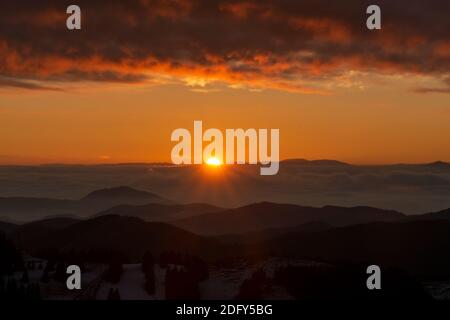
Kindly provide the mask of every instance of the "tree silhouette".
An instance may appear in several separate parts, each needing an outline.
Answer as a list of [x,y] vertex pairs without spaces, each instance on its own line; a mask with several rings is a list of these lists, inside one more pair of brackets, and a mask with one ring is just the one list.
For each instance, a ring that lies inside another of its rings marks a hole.
[[27,284],[29,283],[29,278],[28,271],[26,268],[23,272],[21,282]]
[[198,286],[198,282],[195,278],[191,277],[188,271],[178,268],[168,268],[166,272],[165,285],[166,299],[200,299],[200,294]]
[[42,276],[40,281],[44,283],[48,283],[50,280],[49,272],[47,268],[43,270]]
[[116,287],[116,289],[110,288],[107,298],[107,300],[121,300],[120,296],[119,291]]
[[118,283],[120,280],[121,276],[123,272],[123,267],[121,263],[117,262],[114,262],[110,263],[106,272],[104,276],[104,279],[109,282],[114,283]]
[[255,271],[249,279],[245,279],[241,285],[237,298],[238,299],[262,299],[264,287],[267,281],[266,275],[263,269],[260,268]]
[[60,263],[57,263],[55,272],[53,276],[54,280],[60,282],[65,282],[67,278],[66,269],[66,264],[62,262],[58,262]]
[[154,269],[152,266],[152,268],[147,270],[145,276],[146,277],[145,282],[145,289],[149,295],[153,295],[155,292],[155,280]]
[[154,259],[152,254],[148,251],[146,251],[143,257],[142,266],[142,270],[146,275],[150,270],[153,271],[154,265]]

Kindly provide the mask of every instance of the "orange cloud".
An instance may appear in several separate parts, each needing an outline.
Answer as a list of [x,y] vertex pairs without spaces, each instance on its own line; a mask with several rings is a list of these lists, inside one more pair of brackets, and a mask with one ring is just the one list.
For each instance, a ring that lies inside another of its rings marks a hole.
[[365,6],[358,1],[331,3],[325,0],[311,1],[226,1],[180,0],[94,1],[80,0],[78,4],[82,8],[83,26],[81,31],[71,32],[64,27],[65,9],[51,0],[38,4],[30,0],[17,1],[5,0],[5,10],[0,11],[0,75],[3,79],[3,86],[38,81],[43,83],[35,86],[23,85],[24,89],[55,86],[84,81],[138,83],[150,82],[154,75],[172,77],[179,79],[201,77],[211,82],[217,81],[234,85],[319,94],[328,94],[330,85],[349,70],[379,73],[414,73],[442,77],[450,73],[450,47],[446,30],[450,29],[447,13],[450,9],[448,1],[437,0],[434,7],[426,6],[420,0],[411,0],[415,4],[405,8],[396,6],[390,1],[382,1],[383,10],[389,14],[381,31],[372,33],[365,28]]

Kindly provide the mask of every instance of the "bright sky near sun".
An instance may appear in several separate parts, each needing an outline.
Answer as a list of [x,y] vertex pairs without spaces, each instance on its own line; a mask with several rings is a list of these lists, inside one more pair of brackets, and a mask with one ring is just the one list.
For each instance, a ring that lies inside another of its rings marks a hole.
[[221,160],[216,157],[211,157],[206,160],[206,164],[212,166],[220,166],[222,164]]

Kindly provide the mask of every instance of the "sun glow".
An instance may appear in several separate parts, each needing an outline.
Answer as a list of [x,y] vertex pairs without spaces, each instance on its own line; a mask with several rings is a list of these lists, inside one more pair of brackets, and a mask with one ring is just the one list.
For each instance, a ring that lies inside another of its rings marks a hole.
[[210,166],[218,166],[222,165],[221,161],[216,157],[212,157],[208,159],[207,158],[206,164]]

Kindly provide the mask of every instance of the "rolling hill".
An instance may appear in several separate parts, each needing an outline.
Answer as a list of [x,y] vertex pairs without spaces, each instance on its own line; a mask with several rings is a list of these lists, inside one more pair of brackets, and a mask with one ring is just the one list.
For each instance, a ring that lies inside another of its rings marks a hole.
[[15,224],[7,222],[4,222],[0,221],[0,233],[3,233],[7,235],[15,231],[18,226]]
[[147,221],[155,221],[166,222],[198,215],[217,212],[225,210],[225,209],[207,204],[196,203],[196,204],[175,205],[171,205],[156,203],[149,203],[151,204],[139,205],[121,205],[110,208],[95,215],[95,216],[110,215],[116,215],[137,217]]
[[261,242],[270,240],[276,238],[281,235],[295,232],[304,233],[317,232],[327,230],[332,228],[332,226],[326,223],[320,222],[307,222],[309,223],[302,224],[298,226],[282,228],[274,228],[235,234],[237,233],[215,236],[214,238],[223,243],[234,244],[249,244]]
[[443,210],[434,212],[426,213],[421,215],[417,215],[411,216],[406,217],[407,220],[450,220],[450,208]]
[[345,207],[327,206],[319,208],[302,206],[287,204],[281,204],[266,202],[262,202],[238,208],[213,213],[209,213],[175,221],[173,224],[179,227],[201,235],[221,235],[233,233],[243,233],[274,228],[287,228],[311,222],[320,222],[328,224],[332,226],[342,226],[377,221],[393,221],[401,219],[404,215],[395,211],[378,209],[369,207]]
[[36,220],[40,220],[53,215],[75,215],[81,217],[86,217],[102,210],[122,204],[138,205],[150,203],[171,203],[170,201],[152,193],[138,190],[128,187],[118,187],[98,190],[90,193],[84,197],[78,200],[57,199],[45,198],[6,197],[0,198],[0,218],[7,219],[19,222],[28,222]]
[[[331,206],[319,208],[303,207],[270,203],[259,203],[239,208],[201,215],[177,221],[177,226],[159,222],[148,222],[136,217],[113,215],[103,215],[87,220],[59,218],[42,220],[16,227],[11,234],[16,243],[28,253],[38,256],[43,252],[50,250],[61,252],[117,251],[126,256],[129,262],[139,262],[144,252],[148,250],[157,255],[163,251],[170,251],[194,254],[205,259],[221,259],[233,256],[238,257],[256,256],[263,257],[278,256],[336,263],[376,264],[386,267],[402,268],[415,275],[433,278],[450,278],[450,220],[436,219],[410,221],[397,212],[365,207],[344,208]],[[191,222],[190,228],[213,236],[199,235],[181,228]]]
[[297,232],[285,234],[264,244],[257,247],[266,251],[287,256],[292,256],[334,262],[377,264],[381,266],[401,268],[419,276],[438,278],[441,277],[450,279],[450,221],[442,220],[433,221],[385,222],[378,222],[330,229],[325,231],[311,233]]
[[54,229],[38,224],[29,224],[14,236],[17,244],[31,254],[35,254],[54,249],[60,252],[68,252],[72,250],[83,252],[102,250],[119,252],[128,258],[128,262],[140,262],[144,252],[148,250],[157,255],[163,251],[175,251],[195,254],[201,256],[208,256],[218,251],[215,242],[170,225],[158,222],[146,222],[138,218],[107,215],[75,223],[65,228]]

